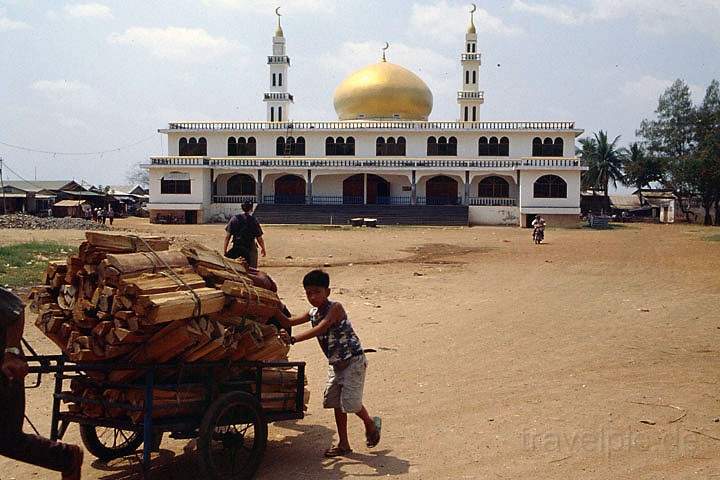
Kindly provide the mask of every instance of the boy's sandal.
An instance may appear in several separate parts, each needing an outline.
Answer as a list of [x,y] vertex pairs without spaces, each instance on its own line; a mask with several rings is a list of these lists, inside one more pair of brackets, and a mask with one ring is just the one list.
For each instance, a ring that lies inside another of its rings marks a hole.
[[349,448],[345,449],[338,446],[333,446],[333,447],[325,451],[324,454],[325,457],[330,458],[336,457],[345,456],[353,452],[353,450]]
[[376,446],[380,441],[381,436],[382,422],[380,417],[373,417],[373,421],[375,428],[375,432],[366,433],[366,445],[368,448],[372,448]]

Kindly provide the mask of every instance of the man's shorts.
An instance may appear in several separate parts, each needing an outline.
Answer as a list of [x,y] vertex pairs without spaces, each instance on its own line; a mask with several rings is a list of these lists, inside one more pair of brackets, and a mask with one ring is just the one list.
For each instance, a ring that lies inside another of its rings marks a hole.
[[323,408],[339,408],[346,413],[356,413],[360,411],[362,407],[362,403],[363,392],[367,362],[365,355],[359,355],[350,358],[344,368],[336,366],[330,365],[328,371],[328,378],[324,392],[323,403]]

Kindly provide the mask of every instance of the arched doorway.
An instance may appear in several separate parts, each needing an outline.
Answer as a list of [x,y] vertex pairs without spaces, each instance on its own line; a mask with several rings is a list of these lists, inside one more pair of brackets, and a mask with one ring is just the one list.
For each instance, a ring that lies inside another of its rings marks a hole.
[[364,174],[357,174],[346,178],[343,182],[343,204],[362,204],[364,199]]
[[367,204],[388,204],[390,201],[390,183],[380,176],[372,174],[367,174]]
[[426,183],[426,205],[453,205],[458,204],[458,182],[454,179],[447,176],[441,175],[430,178]]
[[229,178],[227,182],[227,196],[240,196],[255,195],[256,191],[256,182],[252,176],[245,174],[236,174]]
[[275,180],[274,184],[275,192],[275,204],[305,204],[306,181],[301,177],[294,175],[284,175]]

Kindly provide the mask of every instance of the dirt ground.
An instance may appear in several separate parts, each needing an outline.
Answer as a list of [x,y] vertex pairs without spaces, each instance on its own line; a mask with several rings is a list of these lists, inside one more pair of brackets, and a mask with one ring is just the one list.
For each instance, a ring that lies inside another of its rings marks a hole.
[[[274,226],[265,227],[268,256],[260,263],[277,280],[282,298],[295,313],[308,308],[300,282],[310,267],[324,266],[331,275],[334,299],[343,302],[365,348],[372,348],[364,401],[372,414],[384,417],[381,445],[372,450],[365,449],[360,421],[351,418],[351,440],[356,451],[347,458],[325,460],[321,453],[334,442],[333,414],[320,406],[326,363],[315,341],[297,344],[290,358],[307,361],[312,399],[305,420],[273,425],[258,479],[341,479],[383,477],[439,479],[720,479],[720,346],[720,242],[705,239],[718,231],[687,225],[632,225],[608,231],[548,229],[544,246],[532,245],[529,230],[512,228],[387,228],[354,230]],[[200,479],[194,454],[183,454],[184,441],[166,441],[154,461],[151,478]],[[162,234],[221,248],[223,233],[221,225],[157,226],[138,220],[119,220],[116,227]],[[83,478],[112,480],[138,477],[134,457],[105,464],[87,458]],[[52,381],[28,393],[28,415],[43,433],[48,433]],[[0,245],[35,238],[78,243],[83,232],[1,230]],[[48,472],[0,458],[1,480],[58,478]],[[29,323],[27,336],[46,353],[53,350]],[[71,426],[65,440],[79,441],[76,425]]]

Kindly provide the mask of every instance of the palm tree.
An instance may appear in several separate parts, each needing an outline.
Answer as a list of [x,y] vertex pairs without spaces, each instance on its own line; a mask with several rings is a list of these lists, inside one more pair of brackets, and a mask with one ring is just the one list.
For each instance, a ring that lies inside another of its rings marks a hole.
[[624,177],[622,167],[627,157],[627,153],[626,149],[618,147],[620,136],[617,136],[611,143],[608,139],[607,133],[602,130],[594,134],[594,138],[586,138],[580,140],[581,148],[577,151],[581,158],[590,169],[585,173],[584,184],[596,188],[602,188],[604,192],[604,197],[608,197],[608,188],[611,181],[615,188],[618,181],[622,181]]
[[627,158],[623,167],[624,173],[623,184],[634,187],[640,192],[643,187],[648,186],[653,182],[661,182],[663,179],[663,166],[660,160],[647,154],[643,147],[636,142],[630,145]]

